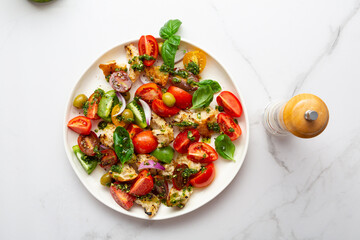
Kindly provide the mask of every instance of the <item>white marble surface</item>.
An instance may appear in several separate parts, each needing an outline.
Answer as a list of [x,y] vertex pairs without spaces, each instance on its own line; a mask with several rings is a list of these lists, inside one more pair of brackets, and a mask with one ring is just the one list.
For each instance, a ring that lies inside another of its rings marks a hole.
[[[0,0],[0,47],[1,87],[0,102],[2,131],[0,135],[1,150],[0,187],[0,239],[150,239],[291,239],[360,239],[360,147],[360,115],[358,106],[360,85],[360,0],[308,0],[176,1],[144,1],[88,0],[57,0],[50,4],[36,5],[26,0]],[[237,176],[221,195],[201,208],[187,215],[164,221],[148,221],[135,219],[115,212],[93,198],[80,182],[69,164],[64,150],[62,133],[65,104],[72,88],[83,72],[99,55],[117,44],[144,34],[156,35],[163,23],[172,18],[182,19],[181,36],[209,49],[227,68],[235,78],[245,98],[251,123],[250,145],[244,164]],[[314,139],[304,140],[293,137],[279,138],[267,136],[260,121],[263,109],[270,100],[290,98],[294,93],[313,92],[326,102],[330,111],[330,122],[324,133]]]

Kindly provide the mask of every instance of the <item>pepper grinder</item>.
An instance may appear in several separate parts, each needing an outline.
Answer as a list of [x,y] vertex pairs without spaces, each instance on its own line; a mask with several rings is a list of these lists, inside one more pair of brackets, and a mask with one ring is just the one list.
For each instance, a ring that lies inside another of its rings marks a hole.
[[301,138],[311,138],[316,136],[323,132],[327,125],[329,120],[329,112],[325,103],[318,97],[312,94],[304,93],[293,97],[288,101],[277,101],[269,103],[265,109],[263,117],[263,124],[267,131],[272,134],[278,136],[285,136],[291,134]]

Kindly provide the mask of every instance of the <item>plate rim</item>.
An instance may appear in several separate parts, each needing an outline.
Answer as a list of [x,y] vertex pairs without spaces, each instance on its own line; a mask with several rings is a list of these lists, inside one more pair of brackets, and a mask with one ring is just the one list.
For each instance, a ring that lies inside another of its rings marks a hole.
[[[68,130],[67,123],[68,122],[67,115],[68,107],[71,101],[71,97],[74,93],[80,83],[80,81],[86,74],[94,63],[99,61],[102,58],[108,53],[121,46],[136,42],[139,40],[137,39],[129,40],[116,45],[110,48],[104,52],[91,63],[81,75],[77,80],[76,84],[72,88],[71,92],[68,96],[67,101],[65,107],[63,123],[63,138],[65,151],[69,162],[73,170],[80,181],[88,192],[90,192],[93,197],[106,206],[110,208],[119,213],[132,217],[139,219],[155,221],[170,219],[188,214],[204,206],[213,200],[225,190],[231,183],[239,172],[244,163],[248,148],[250,137],[250,127],[246,103],[240,90],[236,83],[233,79],[233,77],[224,65],[218,61],[214,54],[202,48],[198,47],[199,46],[196,42],[187,40],[182,37],[180,41],[193,46],[196,48],[203,50],[205,53],[215,60],[229,77],[237,92],[239,96],[243,111],[243,115],[245,119],[246,132],[247,132],[245,140],[244,151],[240,157],[241,161],[239,168],[235,174],[226,185],[226,186],[217,193],[209,200],[197,207],[188,211],[183,212],[183,210],[178,214],[172,216],[159,218],[148,218],[145,213],[143,217],[132,214],[128,211],[123,212],[106,203],[99,199],[93,191],[89,188],[88,188],[77,169],[74,162],[70,159],[73,159],[72,152],[69,151],[67,141],[67,134]],[[158,40],[164,40],[159,38],[155,38]]]

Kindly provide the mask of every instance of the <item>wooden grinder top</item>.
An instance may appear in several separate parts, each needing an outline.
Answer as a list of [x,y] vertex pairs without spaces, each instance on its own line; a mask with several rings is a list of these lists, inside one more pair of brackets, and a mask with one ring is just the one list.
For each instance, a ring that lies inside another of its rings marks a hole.
[[283,120],[287,130],[296,136],[303,138],[311,138],[316,136],[320,134],[326,127],[328,123],[329,118],[329,114],[328,109],[325,103],[318,97],[312,94],[308,94],[304,93],[295,96],[289,100],[286,104],[284,108],[283,115]]

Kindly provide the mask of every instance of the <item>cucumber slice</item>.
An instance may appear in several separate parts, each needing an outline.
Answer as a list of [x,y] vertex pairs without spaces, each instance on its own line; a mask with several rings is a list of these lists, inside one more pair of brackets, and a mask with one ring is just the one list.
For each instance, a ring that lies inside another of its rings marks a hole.
[[146,128],[147,126],[146,120],[145,113],[143,109],[137,102],[133,100],[133,101],[128,104],[127,107],[129,109],[133,112],[134,116],[135,123],[142,128]]
[[111,90],[107,92],[106,92],[99,102],[98,113],[99,117],[108,122],[111,122],[111,111],[113,107],[114,106],[119,103],[119,101],[116,95],[116,94],[115,90]]

